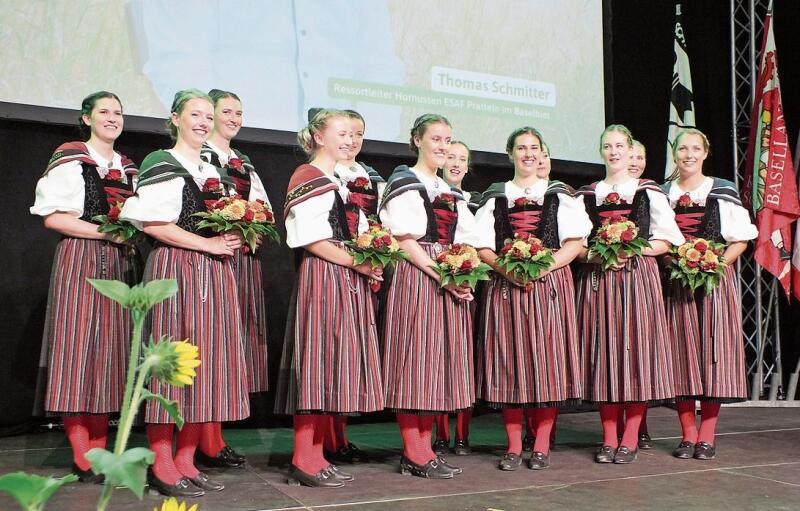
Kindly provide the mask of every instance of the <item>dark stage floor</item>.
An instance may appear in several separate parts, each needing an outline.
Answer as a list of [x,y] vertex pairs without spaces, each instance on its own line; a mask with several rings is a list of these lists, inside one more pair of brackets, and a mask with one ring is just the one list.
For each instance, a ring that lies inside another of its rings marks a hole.
[[[505,437],[499,415],[487,414],[474,419],[471,440],[476,452],[468,457],[449,456],[449,461],[464,467],[464,473],[449,481],[431,481],[397,474],[401,440],[395,423],[351,426],[349,439],[375,456],[372,463],[346,467],[357,479],[343,489],[327,490],[288,486],[283,475],[291,456],[291,431],[283,428],[227,431],[228,442],[249,457],[248,467],[226,472],[208,472],[228,486],[224,491],[197,499],[200,511],[335,509],[346,511],[502,510],[557,509],[580,510],[800,510],[800,409],[723,408],[720,421],[717,459],[711,461],[677,460],[669,454],[679,440],[679,426],[673,410],[655,407],[649,414],[649,429],[655,440],[656,449],[641,452],[638,461],[630,465],[597,465],[591,459],[601,437],[597,413],[563,414],[559,419],[558,438],[550,470],[533,472],[524,467],[515,472],[500,472],[495,466],[504,449]],[[21,469],[42,474],[65,475],[72,460],[63,432],[0,438],[0,473]],[[61,511],[93,510],[101,488],[74,483],[58,492],[46,509]],[[128,490],[117,490],[109,509],[147,511],[160,504],[162,498],[148,494],[140,503]],[[11,499],[0,495],[0,511],[17,509]],[[133,440],[138,444],[144,443],[141,434]]]

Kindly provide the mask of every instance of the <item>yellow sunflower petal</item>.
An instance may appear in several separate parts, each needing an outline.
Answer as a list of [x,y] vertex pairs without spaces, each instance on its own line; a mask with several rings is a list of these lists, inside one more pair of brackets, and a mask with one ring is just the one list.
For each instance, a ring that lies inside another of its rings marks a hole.
[[178,369],[178,373],[181,374],[192,377],[196,376],[196,372],[194,369],[187,367],[179,367]]
[[183,384],[184,385],[190,385],[193,383],[193,379],[191,377],[181,374],[174,374],[173,376],[173,380],[177,381]]

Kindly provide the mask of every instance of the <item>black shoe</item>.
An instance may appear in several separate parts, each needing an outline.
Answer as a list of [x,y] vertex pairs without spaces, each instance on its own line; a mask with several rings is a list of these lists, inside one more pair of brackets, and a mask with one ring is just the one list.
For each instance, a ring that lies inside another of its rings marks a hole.
[[365,462],[369,461],[367,454],[352,443],[349,442],[348,444],[340,448],[335,452],[325,451],[324,456],[328,459],[341,463]]
[[423,465],[418,465],[403,456],[400,462],[400,473],[404,475],[412,475],[423,478],[440,479],[453,479],[453,472],[446,468],[436,459],[431,460]]
[[541,452],[535,451],[528,460],[527,464],[529,469],[534,470],[541,470],[549,468],[550,464],[550,459],[549,454],[545,454]]
[[162,481],[156,477],[152,470],[148,470],[147,481],[150,489],[156,491],[162,495],[169,497],[176,497],[180,498],[193,497],[199,497],[205,495],[205,491],[194,484],[189,478],[185,477],[180,478],[176,483],[170,485]]
[[468,455],[472,453],[468,440],[462,440],[456,439],[453,448],[453,452],[455,455],[462,456]]
[[713,446],[706,442],[701,441],[695,445],[693,457],[698,460],[710,460],[715,458],[716,452],[715,446]]
[[335,465],[331,464],[326,468],[331,471],[338,480],[345,482],[350,482],[354,480],[354,476],[352,474],[345,472]]
[[[209,468],[237,468],[242,466],[245,462],[241,459],[241,455],[237,455],[233,450],[226,446],[217,453],[216,456],[210,456],[204,453],[198,448],[195,452],[195,461],[199,464]],[[234,456],[240,456],[238,458]]]
[[522,447],[523,452],[531,452],[533,448],[535,442],[535,438],[534,436],[527,433],[523,440]]
[[598,463],[612,463],[614,460],[615,449],[612,446],[604,445],[595,453],[595,461]]
[[498,465],[498,469],[505,471],[514,471],[518,469],[521,465],[522,459],[521,455],[515,453],[507,452],[500,461]]
[[192,483],[199,488],[205,491],[220,491],[225,488],[223,484],[213,480],[209,478],[206,474],[202,472],[198,472],[197,476],[193,478],[188,478]]
[[643,433],[639,435],[638,444],[638,449],[647,450],[653,448],[653,443],[651,438],[648,433]]
[[445,469],[450,470],[453,474],[454,475],[458,475],[462,473],[463,471],[461,468],[448,463],[447,461],[440,456],[437,456],[437,461],[444,466]]
[[637,459],[638,455],[638,449],[632,450],[629,448],[624,446],[620,446],[617,450],[612,463],[619,464],[627,464],[631,463]]
[[235,460],[239,460],[242,464],[246,462],[246,456],[241,454],[237,452],[231,447],[227,445],[221,450],[226,451],[226,452],[229,457]]
[[442,455],[447,453],[449,449],[449,441],[441,439],[437,439],[432,445],[432,449],[436,455]]
[[311,487],[338,488],[344,486],[344,482],[336,477],[336,474],[328,468],[323,469],[313,475],[304,472],[298,468],[292,463],[289,469],[287,483],[291,486],[298,486],[302,484]]
[[79,481],[83,483],[92,484],[104,484],[105,480],[105,476],[102,474],[94,474],[91,469],[85,471],[81,469],[73,462],[72,469],[72,473],[78,476]]
[[689,459],[693,457],[694,451],[694,443],[687,441],[682,441],[673,451],[673,456],[680,459]]

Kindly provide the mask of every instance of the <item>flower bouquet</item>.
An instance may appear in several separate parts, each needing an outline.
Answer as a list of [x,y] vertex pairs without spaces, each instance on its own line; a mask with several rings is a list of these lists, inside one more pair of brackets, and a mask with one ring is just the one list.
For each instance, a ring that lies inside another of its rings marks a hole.
[[725,273],[726,264],[723,255],[726,245],[696,237],[673,250],[674,258],[671,268],[670,279],[680,282],[684,286],[693,291],[701,287],[710,292],[719,285],[720,279]]
[[[369,220],[369,228],[365,233],[353,238],[353,240],[344,242],[348,251],[353,256],[355,265],[369,263],[373,268],[380,267],[385,267],[395,264],[401,260],[409,260],[408,254],[400,249],[398,242],[389,229],[385,228],[379,223]],[[380,288],[380,282],[370,280],[370,286],[373,292],[377,292]]]
[[528,234],[515,234],[514,239],[506,239],[496,263],[514,278],[527,285],[530,281],[535,280],[555,262],[551,250],[545,247],[540,239]]
[[602,270],[607,270],[619,262],[618,254],[622,253],[628,257],[641,255],[643,249],[651,246],[646,239],[639,237],[639,230],[635,223],[622,216],[612,216],[603,221],[597,233],[590,243],[588,255],[590,259],[596,255],[600,257]]
[[266,203],[260,200],[252,201],[247,201],[238,197],[223,197],[209,204],[207,212],[200,212],[193,215],[202,219],[198,224],[198,229],[209,228],[215,232],[224,232],[236,230],[242,233],[245,242],[244,251],[256,252],[258,237],[263,235],[277,243],[281,240],[275,227],[274,215]]
[[119,218],[124,202],[122,201],[115,201],[110,208],[108,214],[104,215],[96,215],[92,217],[92,221],[100,223],[96,231],[103,233],[108,233],[123,242],[130,242],[133,244],[140,240],[141,236],[141,232],[129,222]]
[[476,249],[469,245],[463,244],[452,244],[449,249],[443,251],[436,258],[436,263],[432,267],[439,275],[441,279],[440,284],[442,288],[451,283],[457,286],[467,285],[470,289],[474,290],[478,281],[489,280],[490,266],[482,262],[478,256]]

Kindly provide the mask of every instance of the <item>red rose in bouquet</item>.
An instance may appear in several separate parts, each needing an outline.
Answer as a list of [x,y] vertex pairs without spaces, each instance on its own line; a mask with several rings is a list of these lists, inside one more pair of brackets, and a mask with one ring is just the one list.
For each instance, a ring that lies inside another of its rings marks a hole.
[[103,233],[108,233],[115,237],[118,241],[135,243],[139,241],[142,236],[139,230],[129,222],[119,218],[125,201],[116,201],[110,204],[109,211],[106,215],[97,215],[92,217],[92,221],[99,224],[97,231]]
[[277,243],[280,239],[274,224],[274,217],[268,206],[262,201],[249,201],[236,197],[223,197],[209,204],[207,212],[200,212],[193,215],[202,219],[198,224],[197,229],[209,228],[215,232],[240,231],[245,243],[244,252],[255,252],[258,246],[259,236],[265,236]]
[[599,256],[601,260],[601,269],[606,270],[619,262],[618,255],[621,253],[629,257],[641,255],[643,248],[651,246],[646,239],[639,237],[639,230],[635,223],[622,216],[613,216],[603,220],[602,224],[597,233],[590,243],[589,257]]

